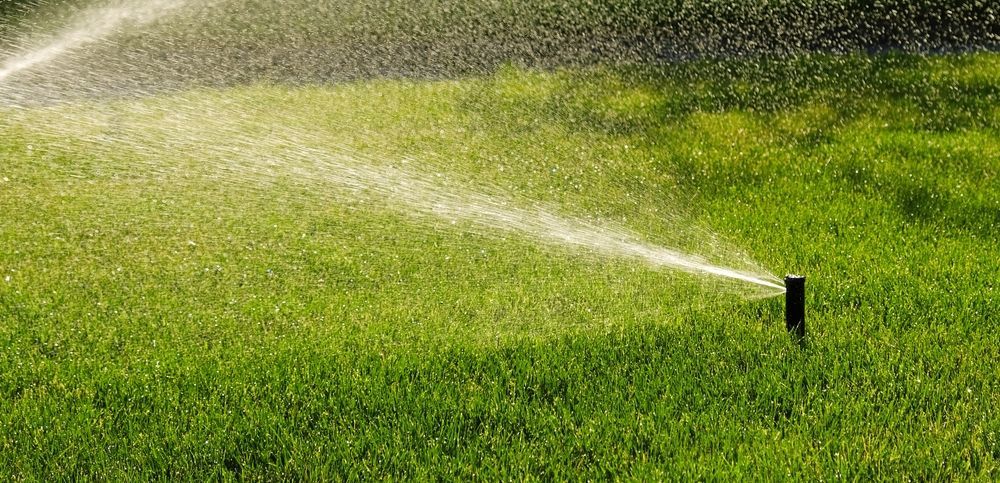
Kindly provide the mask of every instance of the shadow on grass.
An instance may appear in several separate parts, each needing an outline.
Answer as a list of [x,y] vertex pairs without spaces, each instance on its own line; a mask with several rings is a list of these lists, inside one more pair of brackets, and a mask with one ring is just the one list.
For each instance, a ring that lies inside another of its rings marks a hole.
[[[540,98],[537,91],[529,91],[519,100],[517,92],[505,91],[506,99],[495,99],[494,94],[506,84],[525,81],[529,75],[507,66],[480,91],[470,95],[468,109],[502,117],[504,122],[540,122],[561,124],[568,129],[623,136],[666,126],[683,125],[693,113],[746,113],[768,121],[769,117],[822,104],[834,112],[828,120],[833,128],[867,116],[886,117],[915,112],[910,128],[939,132],[997,127],[995,111],[1000,92],[996,69],[998,58],[995,54],[928,56],[892,53],[875,55],[808,55],[797,57],[765,57],[712,61],[705,60],[557,71],[555,76],[542,79],[551,92]],[[813,134],[806,142],[817,143],[824,139]],[[496,109],[499,101],[507,112]]]

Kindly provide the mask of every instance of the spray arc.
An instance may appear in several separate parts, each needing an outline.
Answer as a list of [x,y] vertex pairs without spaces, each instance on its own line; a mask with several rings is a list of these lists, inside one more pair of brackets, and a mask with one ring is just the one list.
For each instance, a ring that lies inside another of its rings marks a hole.
[[[296,126],[295,113],[263,113],[248,99],[228,98],[224,103],[211,98],[202,103],[189,99],[176,103],[162,116],[143,105],[116,105],[103,112],[90,106],[81,118],[62,117],[57,127],[45,127],[67,137],[104,129],[103,125],[116,125],[113,134],[100,134],[101,149],[106,149],[109,141],[144,154],[142,161],[148,171],[165,170],[176,156],[173,139],[179,140],[206,170],[205,175],[241,188],[249,182],[267,184],[290,175],[315,188],[324,200],[384,203],[424,224],[424,214],[461,224],[476,232],[514,234],[542,244],[604,259],[629,259],[655,269],[668,269],[715,281],[726,289],[749,297],[776,296],[785,290],[779,279],[747,260],[701,256],[737,253],[733,250],[706,243],[712,252],[697,254],[677,247],[702,234],[675,221],[673,239],[654,244],[624,226],[560,214],[558,209],[520,201],[498,187],[462,184],[445,180],[437,169],[387,167],[384,160],[330,141],[327,131],[299,128],[276,129],[272,126]],[[62,68],[63,58],[92,44],[111,46],[122,29],[149,25],[184,5],[212,3],[183,0],[112,0],[111,6],[92,10],[40,48],[0,62],[0,101],[7,93],[17,98],[34,92],[29,81],[46,77]],[[156,126],[147,121],[132,126],[118,120],[131,113],[144,120],[152,113],[163,125]],[[272,141],[265,142],[245,134],[267,126]],[[85,98],[86,89],[74,85],[68,98],[77,88]],[[161,136],[149,135],[158,129]]]
[[126,25],[141,26],[151,23],[184,5],[187,0],[154,0],[143,2],[138,1],[102,7],[89,12],[68,28],[51,39],[41,47],[10,58],[0,64],[0,82],[4,82],[10,77],[23,71],[53,62],[70,52],[90,44],[102,42]]

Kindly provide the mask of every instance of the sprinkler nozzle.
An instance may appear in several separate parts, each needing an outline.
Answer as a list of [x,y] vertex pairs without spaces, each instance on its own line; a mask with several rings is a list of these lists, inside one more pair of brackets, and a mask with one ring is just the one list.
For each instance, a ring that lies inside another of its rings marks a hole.
[[795,275],[788,275],[784,278],[786,290],[785,296],[786,300],[786,329],[801,341],[805,336],[805,319],[804,315],[805,303],[805,276]]

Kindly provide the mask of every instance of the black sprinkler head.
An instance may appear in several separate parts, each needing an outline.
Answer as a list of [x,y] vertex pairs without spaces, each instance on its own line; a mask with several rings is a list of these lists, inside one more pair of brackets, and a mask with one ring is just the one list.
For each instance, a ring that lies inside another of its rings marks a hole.
[[805,303],[805,277],[798,275],[788,275],[784,278],[786,290],[785,296],[786,300],[786,327],[788,331],[801,340],[805,338],[805,319],[804,315]]

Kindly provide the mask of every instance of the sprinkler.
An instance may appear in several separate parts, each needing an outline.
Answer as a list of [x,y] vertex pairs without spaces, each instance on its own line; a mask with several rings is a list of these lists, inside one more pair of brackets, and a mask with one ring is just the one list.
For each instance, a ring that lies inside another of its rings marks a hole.
[[791,333],[799,340],[803,340],[805,336],[805,319],[804,315],[805,303],[805,277],[798,275],[788,275],[784,278],[786,290],[785,296],[786,300],[786,328]]

